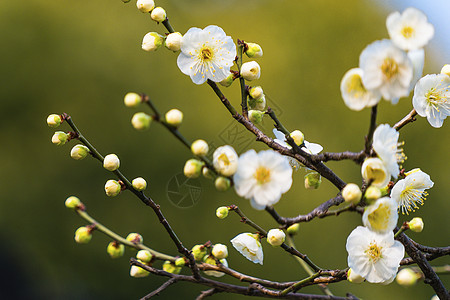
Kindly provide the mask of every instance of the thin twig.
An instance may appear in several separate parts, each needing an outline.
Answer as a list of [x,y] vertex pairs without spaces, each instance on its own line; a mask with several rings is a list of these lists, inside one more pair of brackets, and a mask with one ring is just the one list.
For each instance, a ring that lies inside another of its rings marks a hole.
[[214,288],[211,289],[203,291],[201,291],[200,295],[195,299],[197,300],[201,300],[206,298],[207,297],[211,296],[216,293],[219,293],[220,291],[218,289]]
[[396,124],[392,127],[398,131],[403,127],[409,123],[410,123],[416,120],[415,115],[416,117],[417,113],[415,109],[412,109],[403,119],[396,123]]
[[370,154],[370,150],[372,145],[372,140],[374,132],[376,128],[377,107],[377,106],[378,105],[376,105],[372,107],[371,111],[371,115],[369,129],[367,136],[365,138],[365,148],[364,152],[368,155]]
[[145,296],[140,299],[143,300],[147,300],[155,296],[158,296],[159,294],[160,293],[171,285],[177,282],[177,279],[173,277],[172,277],[163,284],[158,288],[152,292]]

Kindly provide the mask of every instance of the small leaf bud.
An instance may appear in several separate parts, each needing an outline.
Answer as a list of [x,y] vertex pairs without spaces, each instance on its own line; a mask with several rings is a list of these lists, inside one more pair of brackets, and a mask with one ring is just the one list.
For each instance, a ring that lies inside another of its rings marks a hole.
[[131,120],[132,126],[137,130],[144,131],[142,130],[147,130],[150,126],[152,120],[151,116],[150,116],[143,112],[139,112],[134,114]]
[[164,37],[155,32],[148,32],[144,37],[142,43],[142,49],[149,52],[151,51],[155,51],[162,46],[162,45],[164,41]]
[[263,90],[260,85],[255,87],[253,87],[249,90],[249,94],[251,98],[255,99],[259,99],[264,95]]
[[169,273],[175,274],[179,274],[180,273],[182,268],[177,266],[173,263],[170,261],[165,261],[163,264],[163,270]]
[[206,167],[203,167],[202,169],[202,173],[204,177],[208,179],[212,179],[214,178],[213,171]]
[[50,114],[47,118],[47,123],[49,127],[54,128],[58,127],[62,122],[62,120],[60,116],[56,114]]
[[257,110],[249,110],[248,112],[248,116],[250,121],[255,124],[260,124],[262,121],[264,114],[264,112]]
[[74,238],[77,243],[81,244],[85,244],[89,242],[92,238],[91,229],[86,226],[84,226],[78,228],[75,233],[75,237]]
[[231,86],[231,85],[234,81],[235,78],[233,73],[230,72],[230,73],[226,78],[219,82],[222,86],[227,87]]
[[145,179],[141,177],[139,177],[134,179],[133,178],[132,184],[133,188],[138,191],[142,191],[146,189],[147,185],[147,183]]
[[255,61],[251,61],[249,62],[243,63],[241,67],[240,74],[244,79],[250,81],[255,80],[260,78],[261,70],[259,64]]
[[247,49],[245,52],[248,57],[251,58],[258,58],[263,56],[263,51],[260,45],[259,45],[255,43],[247,43],[248,48]]
[[137,0],[137,1],[136,5],[139,10],[144,13],[148,13],[154,9],[155,5],[155,4],[153,0]]
[[285,234],[282,230],[278,229],[271,229],[267,234],[267,242],[273,246],[279,246],[284,243],[285,239]]
[[228,255],[228,250],[226,245],[220,244],[215,244],[211,252],[213,256],[220,260],[226,258]]
[[151,13],[151,19],[159,23],[164,21],[165,20],[167,15],[165,10],[161,7],[157,7],[153,9]]
[[303,144],[304,140],[304,134],[299,130],[294,130],[294,131],[290,133],[291,138],[293,139],[296,144],[297,145],[299,146]]
[[207,253],[206,247],[205,247],[202,245],[195,245],[191,250],[195,260],[197,261],[201,261]]
[[414,217],[411,221],[408,222],[409,228],[411,230],[414,232],[422,232],[424,225],[422,218],[418,217]]
[[446,66],[445,64],[441,70],[441,74],[445,74],[449,76],[450,76],[450,64],[446,64]]
[[184,257],[179,257],[181,258],[177,258],[175,261],[175,265],[178,267],[182,267],[186,265],[186,261]]
[[304,182],[306,190],[307,189],[316,189],[320,186],[321,182],[321,177],[319,173],[315,172],[311,172],[307,174],[306,174],[304,178]]
[[175,33],[170,33],[166,38],[165,42],[165,46],[166,48],[175,52],[180,50],[181,48],[181,46],[182,34],[178,32],[173,32]]
[[123,256],[125,252],[125,248],[124,245],[119,243],[115,241],[111,242],[110,242],[107,247],[107,252],[110,256],[110,257],[114,259],[119,258]]
[[135,244],[139,244],[143,243],[143,237],[138,233],[130,233],[126,238],[126,240]]
[[249,98],[248,100],[248,104],[250,108],[256,110],[263,111],[265,110],[266,102],[266,100],[264,94],[261,98],[257,99]]
[[138,94],[133,92],[130,92],[126,94],[124,98],[124,102],[125,106],[132,108],[139,106],[142,101],[142,97]]
[[110,197],[114,197],[118,195],[121,191],[122,188],[119,182],[115,180],[108,180],[106,183],[104,188],[105,190],[106,195]]
[[64,132],[60,131],[56,131],[52,137],[52,143],[56,145],[61,146],[65,144],[68,140],[69,135]]
[[342,191],[342,195],[345,201],[348,202],[355,204],[359,203],[360,199],[361,201],[362,193],[359,187],[359,186],[353,183],[349,183],[344,187]]
[[189,178],[196,178],[200,176],[202,169],[204,163],[196,159],[188,159],[190,160],[186,161],[184,168],[184,175]]
[[107,154],[109,155],[105,156],[103,163],[103,167],[107,170],[112,171],[114,171],[118,169],[120,165],[120,161],[117,155],[115,154]]
[[[225,275],[225,273],[218,271],[208,270],[210,271],[204,271],[205,274],[209,276],[217,277],[221,277]],[[210,255],[206,256],[205,256],[203,260],[206,264],[209,264],[215,266],[217,265],[216,261],[214,257]],[[228,264],[226,259],[221,259],[220,262],[223,266],[228,267]]]
[[299,223],[294,223],[296,224],[293,224],[287,228],[287,233],[290,235],[294,235],[298,233],[300,225]]
[[215,186],[217,190],[222,192],[228,190],[231,185],[230,179],[227,178],[222,176],[218,176],[215,181]]
[[401,270],[400,270],[397,275],[396,277],[396,281],[399,285],[406,286],[414,286],[420,277],[421,276],[409,268],[405,268]]
[[194,155],[200,156],[204,156],[208,153],[209,149],[208,143],[205,141],[201,139],[197,139],[199,140],[194,141],[191,146],[191,150]]
[[224,206],[217,208],[216,212],[216,216],[220,219],[223,219],[227,217],[228,216],[229,208],[225,206]]
[[148,276],[150,273],[147,271],[137,266],[133,265],[130,269],[130,276],[136,278],[142,278]]
[[137,252],[136,257],[139,260],[145,263],[149,263],[152,260],[153,256],[148,250],[141,250]]
[[367,199],[368,204],[371,204],[382,196],[381,190],[378,187],[374,186],[370,186],[366,189],[365,196],[364,194],[366,201]]
[[82,204],[79,198],[74,196],[69,196],[65,201],[65,206],[68,208],[72,209],[76,209]]
[[183,120],[183,114],[180,110],[176,109],[170,109],[165,115],[165,119],[168,124],[172,126],[176,127],[180,126]]
[[85,158],[90,152],[89,148],[81,144],[76,144],[72,149],[70,155],[73,159],[77,160],[81,160]]
[[361,283],[366,279],[356,273],[350,268],[347,272],[347,280],[352,283]]

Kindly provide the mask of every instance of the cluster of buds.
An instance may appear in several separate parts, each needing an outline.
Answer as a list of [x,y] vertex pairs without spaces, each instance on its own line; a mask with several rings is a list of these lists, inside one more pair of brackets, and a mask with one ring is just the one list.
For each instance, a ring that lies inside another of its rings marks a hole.
[[[137,260],[141,263],[145,265],[150,265],[151,262],[153,258],[153,255],[147,250],[139,250],[136,255]],[[130,269],[130,276],[137,278],[140,278],[145,277],[149,275],[149,272],[140,267],[133,265]]]

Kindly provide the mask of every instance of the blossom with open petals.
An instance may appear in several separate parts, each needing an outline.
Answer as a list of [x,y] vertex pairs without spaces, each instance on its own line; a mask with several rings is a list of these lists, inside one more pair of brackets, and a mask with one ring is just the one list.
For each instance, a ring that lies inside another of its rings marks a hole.
[[238,251],[245,257],[249,260],[255,263],[263,264],[263,253],[262,246],[257,235],[249,233],[241,233],[232,239],[231,242],[234,248]]
[[379,199],[374,203],[366,207],[362,218],[363,224],[371,230],[380,233],[384,233],[389,232],[393,230],[397,224],[398,219],[397,206],[397,201],[388,197],[384,197]]
[[408,95],[410,84],[413,78],[413,66],[411,61],[406,52],[395,46],[390,40],[385,39],[374,42],[366,47],[361,54],[359,60],[359,67],[363,70],[362,83],[367,90],[376,91],[380,93],[384,99],[396,104],[399,98]]
[[195,84],[201,84],[209,79],[215,82],[219,82],[225,79],[230,73],[230,69],[236,56],[236,47],[231,37],[227,35],[219,26],[211,25],[203,29],[197,28],[190,28],[181,39],[181,52],[177,60],[177,65],[184,74],[189,75]]
[[414,211],[420,207],[417,204],[423,205],[425,199],[428,194],[425,190],[433,187],[434,183],[431,179],[429,175],[419,169],[415,169],[407,173],[406,179],[402,179],[397,182],[392,189],[390,196],[397,202],[398,208],[403,214],[409,214],[409,212]]
[[379,234],[370,230],[366,227],[358,226],[347,238],[346,248],[348,253],[348,266],[357,274],[365,278],[368,282],[375,283],[389,283],[394,279],[398,270],[400,261],[404,258],[404,247],[399,241],[395,241],[393,232],[391,231],[385,234]]
[[382,188],[386,187],[389,182],[391,176],[387,170],[381,159],[372,157],[365,159],[361,168],[361,172],[362,176],[366,182],[370,181],[373,186],[377,187]]
[[403,152],[403,148],[398,148],[403,144],[398,142],[399,136],[399,132],[392,128],[387,124],[380,124],[376,129],[373,136],[373,148],[374,150],[382,161],[389,173],[395,178],[397,178],[399,174],[399,164],[403,163],[406,158]]
[[414,89],[413,104],[414,108],[419,115],[426,118],[432,127],[439,128],[442,126],[444,121],[450,114],[450,76],[443,74],[432,74],[425,76],[418,81]]
[[377,104],[381,98],[380,94],[377,90],[370,91],[365,88],[362,82],[363,70],[359,68],[353,68],[347,71],[341,81],[340,88],[342,97],[346,106],[355,111],[359,111],[366,107],[371,107]]
[[280,199],[282,194],[288,191],[292,184],[292,169],[286,157],[272,150],[261,151],[257,154],[255,150],[250,150],[239,157],[238,166],[237,170],[233,177],[236,193],[240,196],[251,200],[251,204],[255,209],[262,210],[267,206],[277,203]]
[[434,34],[434,28],[432,24],[428,23],[426,15],[416,8],[410,7],[405,10],[401,15],[399,12],[394,12],[389,15],[386,21],[387,30],[392,41],[396,46],[404,50],[414,50],[422,48],[430,41]]

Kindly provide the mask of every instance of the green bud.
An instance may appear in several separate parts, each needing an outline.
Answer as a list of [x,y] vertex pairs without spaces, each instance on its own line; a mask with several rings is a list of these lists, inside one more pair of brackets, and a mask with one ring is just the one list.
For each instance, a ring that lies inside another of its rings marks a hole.
[[130,269],[130,276],[134,277],[135,278],[140,278],[148,276],[150,273],[147,271],[137,266],[132,265]]
[[165,261],[163,264],[163,270],[169,273],[175,274],[179,274],[180,273],[182,268],[177,266],[173,263],[170,261]]
[[234,79],[234,74],[230,72],[230,73],[226,78],[219,82],[222,86],[227,87],[231,86],[231,85],[233,82],[235,78]]
[[138,233],[130,233],[126,238],[126,240],[135,244],[139,244],[143,243],[143,237]]
[[207,142],[201,139],[197,139],[199,140],[194,141],[191,146],[191,150],[194,155],[200,156],[204,156],[208,153],[209,149],[209,146]]
[[264,114],[264,112],[257,110],[249,110],[248,113],[249,119],[252,123],[256,124],[260,124],[262,121]]
[[315,172],[311,172],[307,174],[306,174],[304,178],[304,182],[306,190],[307,189],[316,189],[320,186],[321,182],[321,177],[319,173]]
[[199,177],[202,171],[202,168],[204,164],[203,162],[196,159],[190,159],[185,163],[184,170],[184,175],[189,178],[195,178]]
[[70,155],[73,159],[77,160],[81,160],[85,158],[90,152],[89,148],[81,144],[76,144],[72,149]]
[[65,206],[68,208],[72,209],[76,209],[82,204],[79,198],[74,196],[69,196],[65,201]]
[[381,191],[378,187],[374,186],[369,186],[366,190],[365,195],[365,199],[366,199],[368,204],[371,204],[381,197]]
[[143,37],[141,48],[146,51],[151,52],[151,51],[155,51],[161,47],[164,41],[164,37],[155,32],[149,32]]
[[47,117],[47,123],[49,127],[54,128],[58,127],[62,122],[62,120],[60,116],[56,114],[52,114]]
[[224,206],[217,208],[216,212],[216,216],[220,219],[223,219],[227,217],[228,216],[229,208],[225,206]]
[[420,275],[409,268],[405,268],[401,270],[400,270],[397,275],[396,277],[396,281],[399,285],[406,286],[411,286],[415,285],[420,277]]
[[298,233],[300,226],[300,224],[298,223],[296,223],[292,225],[287,228],[287,233],[290,235],[294,235]]
[[217,190],[222,192],[228,190],[231,184],[230,179],[227,178],[222,176],[218,176],[215,181],[215,186]]
[[263,55],[263,51],[260,45],[259,45],[255,43],[247,43],[248,48],[247,49],[245,53],[250,58],[255,58],[262,57]]
[[85,226],[78,228],[75,233],[75,237],[74,238],[77,243],[81,244],[85,244],[89,242],[92,238],[91,229]]
[[124,255],[125,249],[124,245],[117,242],[118,241],[112,241],[114,242],[110,242],[107,247],[107,252],[110,256],[110,257],[114,259],[122,257]]
[[411,221],[408,222],[409,228],[411,230],[414,232],[422,232],[424,225],[422,218],[418,217],[414,217]]
[[141,250],[137,252],[136,257],[138,259],[142,261],[143,262],[148,263],[152,260],[153,256],[148,250]]
[[130,92],[126,94],[124,98],[124,102],[125,106],[130,107],[137,107],[142,102],[142,98],[139,94],[132,92]]
[[251,98],[248,99],[248,104],[249,108],[255,110],[263,111],[265,110],[266,102],[265,95],[262,95],[262,97],[257,99]]
[[165,115],[165,117],[166,123],[170,125],[175,127],[179,127],[181,124],[183,120],[183,114],[180,110],[176,109],[170,109]]
[[290,136],[298,146],[302,145],[304,141],[304,135],[301,131],[297,130],[294,130],[294,131],[290,133]]
[[[203,260],[206,264],[209,264],[215,266],[217,265],[214,256],[210,255],[206,256],[205,256]],[[211,271],[204,271],[205,274],[209,276],[217,277],[221,277],[225,275],[225,273],[219,271],[215,271],[209,270]],[[226,267],[228,266],[227,260],[225,258],[223,259],[218,260]]]
[[214,178],[214,174],[213,171],[206,167],[203,167],[202,169],[202,173],[204,177],[208,179],[212,179]]
[[191,250],[195,260],[200,262],[207,253],[206,247],[205,247],[202,245],[195,245]]
[[147,185],[147,182],[142,177],[138,177],[138,178],[133,179],[132,184],[133,188],[138,191],[142,191],[146,189]]
[[263,89],[262,90],[261,86],[255,86],[257,87],[252,87],[249,91],[249,93],[250,97],[256,100],[260,99],[264,96]]
[[147,130],[150,126],[152,119],[153,118],[149,115],[143,112],[139,112],[134,114],[131,120],[132,126],[137,130],[144,131],[142,130]]
[[64,132],[60,131],[56,131],[52,137],[52,143],[56,145],[61,146],[65,144],[68,141],[69,135]]
[[179,257],[181,258],[177,258],[175,261],[175,265],[178,267],[182,267],[186,265],[186,261],[184,257]]
[[108,180],[106,183],[104,188],[105,190],[106,195],[110,197],[114,197],[120,194],[122,188],[121,185],[118,181],[114,180]]
[[350,268],[347,272],[347,280],[352,283],[361,283],[366,279],[356,273]]

